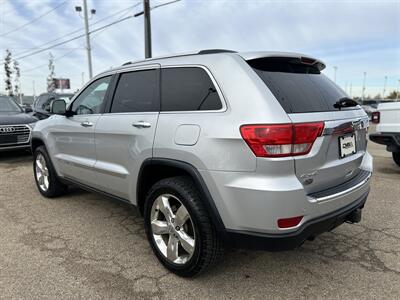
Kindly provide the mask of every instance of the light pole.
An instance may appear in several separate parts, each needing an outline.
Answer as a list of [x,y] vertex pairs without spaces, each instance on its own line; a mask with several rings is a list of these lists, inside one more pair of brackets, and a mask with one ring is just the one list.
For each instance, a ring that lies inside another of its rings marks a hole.
[[364,72],[363,75],[363,80],[362,95],[362,101],[364,101],[365,93],[365,92],[366,86],[365,88],[366,82],[366,74],[368,73]]
[[155,9],[159,7],[171,4],[177,2],[182,1],[180,0],[174,0],[169,2],[156,5],[154,7],[150,7],[150,0],[143,0],[143,11],[140,12],[135,14],[134,17],[137,17],[141,15],[144,15],[144,28],[145,50],[145,58],[151,58],[152,56],[152,50],[151,31],[151,21],[150,10]]
[[338,67],[336,66],[332,67],[334,68],[334,81],[336,84],[336,76]]
[[384,84],[382,96],[382,99],[385,99],[385,95],[387,83],[387,76],[385,76],[384,79]]
[[352,98],[352,83],[350,83],[350,89],[349,90],[350,98]]
[[151,33],[151,28],[150,9],[150,5],[149,0],[143,0],[144,14],[144,25],[145,45],[145,58],[151,58],[152,56],[152,52]]
[[[86,46],[88,63],[89,79],[91,79],[93,75],[92,67],[91,48],[89,32],[88,12],[87,7],[87,1],[83,0],[83,15],[85,28]],[[77,6],[76,5],[75,10],[80,13],[82,11],[82,7],[81,6]],[[95,14],[96,10],[94,9],[90,9],[91,16]]]
[[134,17],[137,17],[141,15],[144,15],[144,26],[145,54],[145,58],[151,58],[152,56],[152,50],[151,33],[151,29],[150,4],[150,0],[143,0],[143,11],[140,12],[135,14]]

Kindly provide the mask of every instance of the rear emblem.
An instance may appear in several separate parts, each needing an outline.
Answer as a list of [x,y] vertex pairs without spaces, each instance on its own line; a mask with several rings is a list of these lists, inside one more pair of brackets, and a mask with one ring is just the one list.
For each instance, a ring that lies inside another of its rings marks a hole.
[[364,124],[363,124],[362,120],[357,120],[359,121],[353,121],[351,127],[352,125],[353,130],[355,131],[360,130],[364,128]]
[[301,173],[300,178],[305,179],[313,177],[317,174],[317,171],[314,171],[314,172],[302,174]]
[[317,171],[313,171],[315,172],[307,173],[300,175],[300,178],[303,179],[303,184],[305,185],[309,185],[313,183],[313,178],[317,173]]

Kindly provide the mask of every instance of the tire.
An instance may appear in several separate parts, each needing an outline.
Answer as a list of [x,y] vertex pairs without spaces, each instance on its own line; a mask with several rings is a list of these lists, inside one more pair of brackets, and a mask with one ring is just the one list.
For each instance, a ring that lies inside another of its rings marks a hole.
[[[40,146],[35,149],[33,156],[34,159],[33,164],[33,171],[35,179],[36,184],[40,193],[44,196],[48,198],[53,198],[61,195],[65,193],[67,189],[67,186],[60,182],[60,181],[53,166],[45,147],[44,146]],[[45,178],[47,175],[47,181]]]
[[400,166],[400,152],[392,152],[392,156],[395,163],[399,166]]
[[[151,188],[146,197],[144,211],[145,228],[146,234],[153,251],[162,264],[169,270],[179,276],[186,277],[192,277],[202,272],[214,264],[222,255],[222,247],[217,232],[209,215],[203,204],[201,195],[190,178],[183,176],[164,179],[158,182]],[[162,212],[167,210],[164,205],[165,199],[167,199],[173,216],[170,221]],[[164,222],[156,224],[164,224],[154,228],[154,222]],[[169,247],[172,238],[172,245],[177,241],[176,247]],[[155,233],[163,232],[167,230],[170,232],[158,235]],[[169,253],[177,254],[168,258]],[[194,240],[194,247],[192,247],[191,238]],[[165,224],[169,225],[168,229],[165,229]],[[176,249],[176,251],[169,251],[169,249]],[[193,251],[187,251],[187,249],[193,249]],[[182,220],[186,219],[185,224]],[[180,213],[186,210],[186,213]]]

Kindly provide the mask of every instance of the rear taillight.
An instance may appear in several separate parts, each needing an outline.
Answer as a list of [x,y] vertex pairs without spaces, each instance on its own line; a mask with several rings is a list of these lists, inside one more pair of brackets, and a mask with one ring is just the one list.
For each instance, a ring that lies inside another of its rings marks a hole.
[[289,218],[279,219],[277,220],[277,224],[279,228],[285,228],[283,229],[294,227],[298,225],[301,221],[303,218],[303,216],[296,216],[298,217],[293,217]]
[[378,124],[380,121],[380,112],[378,111],[374,112],[371,115],[371,122],[375,124]]
[[282,124],[264,125],[245,125],[241,126],[240,130],[242,137],[257,157],[281,157],[301,155],[309,153],[316,138],[322,134],[324,127],[324,122],[314,122],[312,123]]

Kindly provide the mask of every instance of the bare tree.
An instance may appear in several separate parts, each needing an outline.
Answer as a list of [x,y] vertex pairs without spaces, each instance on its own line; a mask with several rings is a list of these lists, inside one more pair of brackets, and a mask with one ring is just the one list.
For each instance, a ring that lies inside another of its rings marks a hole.
[[6,55],[4,61],[5,81],[5,90],[8,96],[12,97],[13,96],[12,79],[12,71],[11,66],[12,56],[11,52],[7,49],[6,51]]
[[50,72],[47,78],[47,92],[49,92],[50,93],[55,91],[55,87],[54,78],[55,74],[54,69],[54,58],[51,52],[49,54],[49,62],[48,67]]
[[22,105],[22,102],[20,90],[20,71],[19,64],[15,59],[13,62],[14,75],[15,73],[14,80],[14,94],[15,96],[19,101]]
[[394,90],[395,91],[390,92],[388,96],[385,98],[390,99],[394,99],[398,98],[398,94],[397,96],[398,91]]
[[375,98],[373,99],[382,99],[382,97],[380,93],[379,93],[373,97]]

